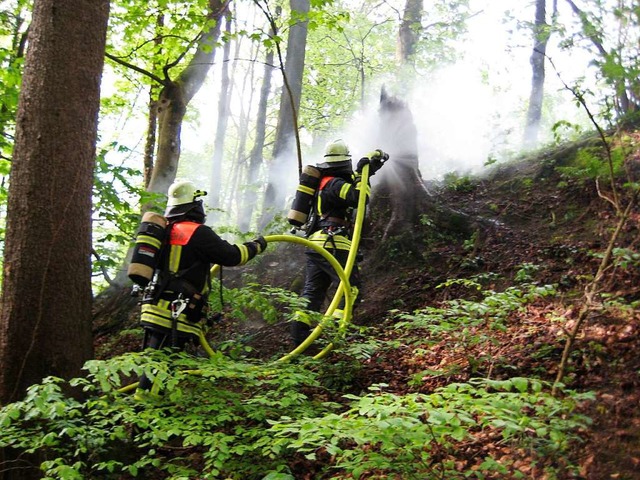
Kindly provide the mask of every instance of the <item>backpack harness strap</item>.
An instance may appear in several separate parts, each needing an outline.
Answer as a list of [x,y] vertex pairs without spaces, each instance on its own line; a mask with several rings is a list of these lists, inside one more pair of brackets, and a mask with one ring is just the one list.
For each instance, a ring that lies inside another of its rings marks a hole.
[[[169,248],[168,260],[163,263],[162,268],[158,270],[157,281],[150,295],[147,299],[147,303],[158,304],[163,295],[172,284],[184,286],[186,291],[178,291],[178,296],[169,303],[169,309],[171,313],[171,346],[177,346],[178,326],[178,320],[180,316],[191,303],[196,303],[202,301],[203,295],[196,292],[194,287],[182,277],[203,262],[197,261],[186,269],[177,270],[180,262],[182,247],[187,244],[200,224],[195,222],[171,222],[167,227],[167,236],[168,240],[161,248]],[[207,283],[210,285],[210,278]]]
[[319,217],[319,221],[330,224],[328,225],[324,225],[321,229],[323,234],[326,234],[326,238],[323,244],[323,248],[327,248],[327,244],[331,243],[331,250],[334,255],[339,248],[336,242],[335,236],[348,236],[348,222],[344,219],[339,217],[331,216],[327,213],[323,213],[321,203],[320,194],[327,184],[336,177],[332,176],[323,176],[320,181],[318,188],[316,192],[315,207]]

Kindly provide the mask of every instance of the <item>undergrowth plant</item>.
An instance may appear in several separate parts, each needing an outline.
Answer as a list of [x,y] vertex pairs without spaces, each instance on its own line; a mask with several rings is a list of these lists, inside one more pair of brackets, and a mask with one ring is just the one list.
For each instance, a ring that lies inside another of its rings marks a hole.
[[[464,365],[455,363],[440,369],[423,369],[415,373],[409,383],[411,385],[421,385],[425,376],[439,376],[450,377],[458,374],[468,367],[473,375],[484,369],[491,371],[495,363],[501,361],[493,354],[499,346],[498,333],[506,331],[510,316],[522,310],[530,303],[539,298],[555,294],[555,287],[550,285],[537,285],[526,283],[519,286],[508,287],[504,291],[482,290],[481,284],[472,279],[454,279],[441,284],[439,288],[455,285],[460,285],[478,293],[480,298],[473,300],[460,298],[447,301],[438,306],[428,306],[410,313],[396,313],[395,318],[399,320],[394,325],[394,329],[404,331],[410,342],[423,346],[433,345],[446,340],[450,347],[460,353],[466,361]],[[411,334],[412,331],[420,331],[420,335]],[[523,278],[531,278],[528,272]]]
[[[259,312],[262,319],[267,323],[272,324],[280,320],[289,318],[297,310],[305,310],[308,301],[295,293],[288,290],[248,281],[244,286],[236,288],[223,288],[222,303],[219,294],[219,280],[213,280],[212,285],[212,291],[210,297],[210,303],[213,311],[220,311],[225,310],[235,318],[246,320],[251,313]],[[309,312],[311,316],[314,312]]]
[[457,462],[457,453],[462,445],[480,445],[497,436],[501,443],[526,449],[534,462],[556,461],[564,456],[570,444],[580,440],[579,431],[591,423],[588,418],[575,412],[581,402],[594,398],[591,394],[567,392],[563,399],[551,397],[548,384],[525,378],[514,378],[503,381],[477,380],[469,383],[451,384],[428,395],[420,394],[398,395],[382,392],[382,386],[371,387],[373,391],[363,396],[347,395],[352,404],[342,413],[331,413],[321,418],[284,418],[271,424],[274,438],[265,437],[259,441],[266,453],[277,457],[295,451],[313,460],[320,454],[328,454],[333,460],[333,467],[341,473],[333,478],[359,478],[365,473],[377,478],[425,479],[432,478],[502,478],[508,474],[515,478],[525,478],[516,468],[489,455],[472,469],[466,469]]
[[428,306],[410,313],[396,313],[396,317],[402,320],[395,324],[395,329],[427,329],[436,339],[440,334],[465,331],[464,329],[486,323],[493,329],[504,330],[506,321],[511,313],[519,310],[536,299],[555,294],[556,290],[554,286],[526,284],[509,287],[503,291],[483,290],[480,284],[472,280],[466,279],[454,279],[441,284],[438,288],[459,284],[479,291],[483,295],[480,300],[455,299],[444,302],[442,306],[436,307]]
[[[242,479],[261,478],[267,471],[287,471],[286,459],[265,457],[256,445],[268,432],[268,422],[285,416],[302,417],[320,416],[336,409],[336,404],[310,396],[309,392],[323,391],[313,372],[298,365],[280,365],[276,367],[233,361],[222,355],[205,360],[180,353],[168,356],[162,352],[150,352],[144,355],[129,354],[106,361],[91,361],[86,364],[87,377],[72,380],[72,385],[83,390],[84,401],[63,394],[66,385],[61,379],[52,377],[30,388],[24,400],[6,406],[0,410],[0,446],[31,453],[38,452],[44,460],[41,467],[46,479],[121,479],[123,474],[138,478],[219,478]],[[165,393],[156,400],[139,403],[131,396],[118,391],[127,378],[139,376],[144,369]]]
[[[516,378],[501,381],[479,380],[449,385],[429,395],[417,394],[398,395],[385,392],[382,384],[362,394],[341,394],[352,389],[358,373],[347,357],[330,365],[306,357],[291,363],[263,363],[233,360],[219,352],[208,360],[183,353],[150,352],[131,353],[103,361],[86,362],[87,376],[70,381],[77,395],[69,396],[67,383],[53,376],[30,388],[24,400],[4,406],[0,411],[0,447],[37,455],[43,462],[39,465],[46,479],[124,479],[128,478],[269,480],[295,480],[293,466],[305,457],[327,478],[361,477],[367,471],[381,478],[487,478],[518,470],[487,453],[481,463],[472,467],[456,460],[456,452],[463,445],[482,445],[483,440],[499,438],[502,443],[527,450],[534,461],[568,464],[564,456],[588,420],[576,412],[577,405],[591,396],[567,391],[558,399],[547,394],[548,384],[532,379]],[[122,388],[144,372],[157,384],[162,395],[138,402]],[[368,348],[375,350],[381,346],[373,343]]]
[[[493,457],[487,443],[497,441],[523,451],[531,462],[557,466],[550,469],[572,470],[567,453],[590,420],[576,412],[578,404],[593,397],[566,390],[556,397],[550,396],[549,385],[538,380],[518,377],[504,380],[474,379],[466,383],[454,383],[428,394],[413,393],[402,395],[385,392],[382,384],[361,393],[357,386],[362,363],[389,346],[385,342],[368,338],[366,330],[353,328],[340,345],[341,355],[330,363],[302,357],[293,362],[264,363],[218,353],[206,359],[180,352],[151,351],[86,362],[86,376],[70,381],[77,395],[68,395],[69,385],[54,376],[29,389],[24,399],[0,409],[0,447],[37,455],[45,479],[115,479],[133,478],[267,480],[295,480],[293,467],[304,457],[326,478],[362,477],[415,479],[434,478],[517,478],[520,474],[514,463]],[[478,336],[474,327],[484,323],[499,331],[505,328],[509,315],[537,298],[554,293],[553,287],[526,284],[499,292],[484,290],[474,280],[452,280],[445,285],[461,285],[481,292],[480,300],[455,300],[400,316],[395,328],[429,330],[432,342],[445,334],[460,346],[492,341],[489,335]],[[122,387],[135,381],[144,371],[159,388],[162,395],[139,402]],[[260,308],[268,301],[299,307],[295,300],[276,289],[261,289],[263,298],[242,306]],[[474,445],[483,457],[475,464],[460,462],[457,454],[462,446]]]

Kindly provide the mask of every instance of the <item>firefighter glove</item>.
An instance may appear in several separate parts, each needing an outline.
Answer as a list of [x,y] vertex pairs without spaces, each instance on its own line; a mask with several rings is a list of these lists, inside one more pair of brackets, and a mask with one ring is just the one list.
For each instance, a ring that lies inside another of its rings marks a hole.
[[256,248],[256,254],[259,254],[265,251],[267,247],[267,242],[263,236],[260,236],[253,240],[253,242]]
[[388,154],[379,149],[368,155],[371,160],[370,165],[370,169],[371,175],[378,171],[389,158]]
[[363,169],[365,165],[370,164],[370,159],[367,157],[362,157],[358,162],[356,168],[356,172],[359,174],[361,174]]
[[388,159],[389,155],[381,150],[378,149],[370,153],[366,156],[360,159],[355,170],[359,173],[361,173],[364,166],[370,164],[369,175],[372,176],[377,172]]

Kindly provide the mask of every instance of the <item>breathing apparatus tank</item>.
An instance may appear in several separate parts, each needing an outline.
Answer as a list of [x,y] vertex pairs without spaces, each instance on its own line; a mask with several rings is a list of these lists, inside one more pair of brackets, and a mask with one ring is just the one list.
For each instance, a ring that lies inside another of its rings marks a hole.
[[321,173],[319,169],[309,165],[303,167],[300,177],[300,179],[292,205],[287,217],[289,223],[295,227],[301,227],[306,223],[313,204],[315,193],[319,185],[321,177]]
[[146,212],[143,216],[137,235],[131,261],[128,268],[128,277],[135,283],[144,287],[150,282],[159,261],[160,252],[166,235],[167,219],[163,216],[159,214],[151,212]]

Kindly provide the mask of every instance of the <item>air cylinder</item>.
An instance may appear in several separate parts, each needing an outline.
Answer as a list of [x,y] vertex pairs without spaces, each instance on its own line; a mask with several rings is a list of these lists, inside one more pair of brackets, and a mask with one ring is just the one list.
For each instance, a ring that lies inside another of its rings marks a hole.
[[135,283],[143,287],[147,285],[152,278],[155,270],[158,264],[162,246],[166,233],[167,219],[163,216],[159,214],[151,212],[145,212],[143,216],[137,235],[131,261],[128,268],[128,277]]
[[303,167],[298,187],[290,210],[287,217],[290,224],[296,227],[300,227],[305,224],[307,220],[312,207],[316,191],[320,182],[321,176],[321,171],[311,165],[307,165]]

